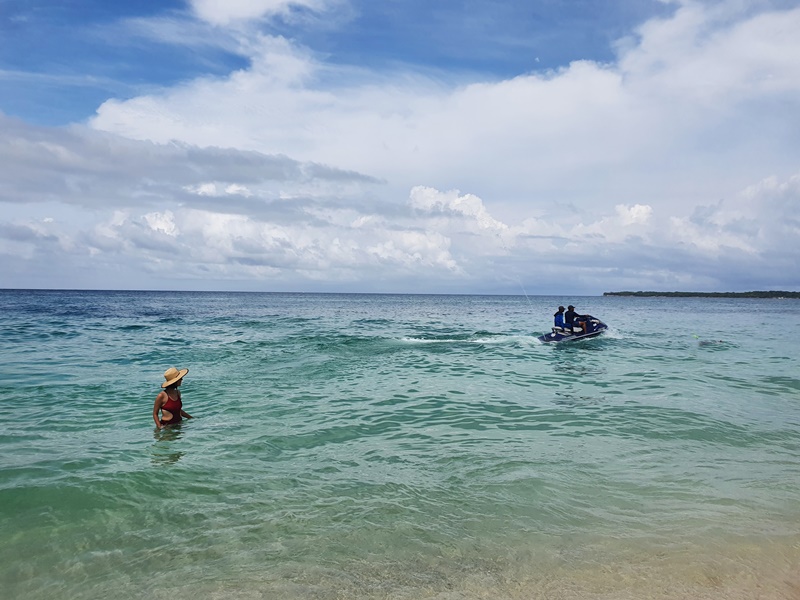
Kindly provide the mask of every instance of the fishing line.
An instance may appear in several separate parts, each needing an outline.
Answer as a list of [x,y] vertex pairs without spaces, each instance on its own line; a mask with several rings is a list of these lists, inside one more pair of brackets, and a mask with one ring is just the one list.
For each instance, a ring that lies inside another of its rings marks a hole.
[[517,279],[518,282],[530,306],[532,307],[533,305],[522,283],[521,279]]
[[[522,290],[530,306],[533,307],[533,303],[532,303],[522,282],[520,278],[516,277],[505,276],[517,282]],[[496,231],[495,233],[501,245],[508,254],[510,256],[512,253],[510,248],[506,244],[499,232]]]

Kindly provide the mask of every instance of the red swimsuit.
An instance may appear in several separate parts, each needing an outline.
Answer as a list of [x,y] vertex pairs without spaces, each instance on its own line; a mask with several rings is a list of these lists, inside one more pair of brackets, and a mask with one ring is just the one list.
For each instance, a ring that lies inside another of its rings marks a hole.
[[161,419],[161,425],[173,424],[181,421],[182,419],[181,413],[182,405],[180,398],[174,400],[169,397],[167,401],[161,408],[162,411],[166,410],[172,414],[172,418],[168,420]]

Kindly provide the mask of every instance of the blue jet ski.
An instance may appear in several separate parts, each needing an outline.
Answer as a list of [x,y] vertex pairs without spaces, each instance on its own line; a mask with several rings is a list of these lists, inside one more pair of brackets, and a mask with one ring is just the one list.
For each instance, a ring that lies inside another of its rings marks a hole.
[[[598,319],[590,315],[584,315],[577,320],[576,325],[571,331],[569,327],[553,327],[552,332],[538,337],[537,339],[543,343],[562,342],[573,341],[595,337],[599,335],[609,328],[607,325]],[[586,322],[586,332],[577,324],[581,322]]]

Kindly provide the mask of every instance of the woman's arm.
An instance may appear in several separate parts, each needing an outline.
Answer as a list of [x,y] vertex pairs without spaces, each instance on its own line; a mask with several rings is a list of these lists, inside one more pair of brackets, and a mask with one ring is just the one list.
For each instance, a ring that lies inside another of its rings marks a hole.
[[[193,418],[192,416],[187,413],[182,409],[180,411],[182,417],[189,419]],[[178,400],[182,402],[182,396],[179,389],[178,391],[177,389],[177,396]]]
[[160,422],[159,418],[158,413],[161,408],[166,401],[167,397],[166,393],[162,391],[157,396],[155,400],[153,411],[153,419],[156,425],[160,429],[164,427]]

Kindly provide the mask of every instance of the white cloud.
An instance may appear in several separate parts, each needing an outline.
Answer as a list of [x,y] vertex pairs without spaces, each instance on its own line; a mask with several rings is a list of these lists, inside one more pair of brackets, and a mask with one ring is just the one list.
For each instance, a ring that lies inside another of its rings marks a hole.
[[294,9],[308,9],[314,11],[322,11],[329,2],[325,0],[189,0],[192,8],[199,18],[214,24],[225,25],[235,21],[243,21],[289,13]]
[[[492,215],[480,197],[420,187],[410,189],[405,206],[366,204],[357,198],[345,205],[303,204],[288,212],[276,204],[264,212],[230,212],[225,202],[193,207],[187,204],[160,211],[148,211],[130,195],[126,208],[109,210],[107,218],[85,231],[72,231],[57,221],[0,225],[0,250],[33,263],[47,255],[53,242],[60,244],[63,254],[49,259],[77,265],[117,265],[167,280],[174,271],[194,281],[269,281],[266,290],[278,285],[295,290],[311,282],[348,289],[389,289],[398,282],[415,281],[421,290],[450,290],[522,280],[556,292],[564,282],[552,274],[569,270],[573,279],[613,290],[633,276],[675,284],[708,280],[688,274],[700,264],[703,272],[713,263],[720,278],[735,278],[737,267],[759,264],[760,276],[778,280],[792,261],[797,262],[798,212],[800,205],[800,174],[784,182],[771,178],[747,188],[729,201],[698,208],[691,217],[680,218],[655,211],[649,206],[617,204],[595,218],[570,211],[550,219],[528,218],[506,223]],[[775,260],[771,253],[783,251],[784,260]],[[626,277],[610,275],[624,266]]]
[[[10,210],[0,221],[0,253],[36,264],[55,242],[70,249],[60,259],[80,266],[122,263],[126,274],[149,270],[142,281],[178,271],[197,282],[263,282],[263,289],[307,289],[308,284],[403,291],[493,290],[523,278],[541,293],[654,287],[736,289],[740,286],[798,288],[800,182],[797,163],[800,120],[800,10],[746,12],[736,3],[682,3],[672,17],[649,21],[619,47],[619,60],[610,65],[581,60],[555,72],[525,74],[506,80],[453,83],[406,70],[381,74],[329,64],[288,40],[264,36],[232,23],[303,9],[321,12],[329,4],[257,2],[195,2],[194,11],[211,24],[230,25],[224,32],[251,61],[250,66],[223,78],[200,78],[149,95],[103,103],[88,129],[49,130],[32,128],[1,117],[0,158],[9,175],[0,185],[0,199]],[[15,207],[50,203],[82,210],[80,218],[32,225]]]
[[492,218],[484,206],[482,200],[475,195],[469,194],[461,196],[457,190],[453,190],[444,193],[432,188],[421,186],[417,186],[411,189],[410,204],[413,209],[425,212],[436,212],[449,213],[466,216],[473,220],[479,229],[500,230],[507,230],[508,226]]
[[149,227],[154,231],[161,232],[173,237],[177,236],[179,232],[174,220],[174,214],[170,211],[166,211],[162,214],[157,212],[145,214],[143,218]]
[[[774,171],[788,177],[796,165],[790,158],[796,140],[790,133],[800,111],[800,37],[800,9],[768,12],[751,17],[724,10],[731,5],[684,4],[671,19],[652,20],[640,29],[637,44],[625,46],[618,63],[610,66],[581,60],[558,72],[526,74],[509,80],[454,86],[406,71],[379,75],[326,64],[285,40],[250,35],[242,44],[248,51],[253,66],[222,79],[201,79],[152,95],[104,103],[91,125],[134,138],[165,142],[175,139],[201,146],[213,145],[285,154],[300,160],[330,164],[386,179],[398,195],[417,185],[479,192],[489,202],[521,201],[546,202],[558,195],[584,205],[594,204],[598,195],[626,194],[614,200],[629,203],[640,197],[656,209],[661,202],[687,211],[710,195],[726,195]],[[771,140],[756,138],[759,131]]]
[[620,219],[623,226],[647,223],[652,215],[652,207],[645,205],[637,204],[633,206],[619,205],[615,207],[616,212]]
[[727,106],[751,99],[776,94],[796,94],[800,88],[800,66],[797,57],[800,52],[800,38],[796,34],[800,18],[800,10],[775,11],[748,17],[742,5],[726,2],[717,4],[685,3],[671,19],[653,19],[640,28],[641,43],[624,53],[620,62],[620,70],[645,81],[656,91],[682,103],[698,102],[711,109],[719,108],[717,102]]

